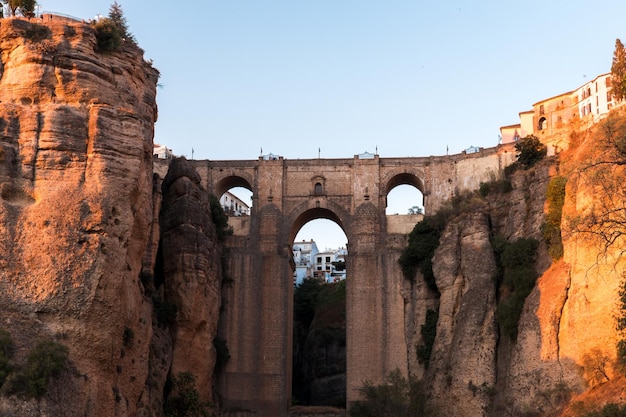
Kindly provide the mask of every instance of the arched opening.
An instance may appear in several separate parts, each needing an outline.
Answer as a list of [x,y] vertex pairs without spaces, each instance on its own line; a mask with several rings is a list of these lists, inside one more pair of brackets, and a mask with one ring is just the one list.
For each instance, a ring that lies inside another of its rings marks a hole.
[[294,286],[292,386],[292,397],[297,405],[310,406],[324,406],[345,407],[346,401],[346,280],[349,274],[346,269],[347,237],[341,226],[340,218],[331,211],[319,208],[310,210],[302,214],[294,223],[291,233],[294,267]]
[[391,215],[424,214],[424,202],[423,187],[421,182],[416,176],[406,173],[395,176],[387,183],[386,215]]
[[545,117],[541,117],[539,120],[538,125],[538,130],[543,130],[547,128],[547,120]]

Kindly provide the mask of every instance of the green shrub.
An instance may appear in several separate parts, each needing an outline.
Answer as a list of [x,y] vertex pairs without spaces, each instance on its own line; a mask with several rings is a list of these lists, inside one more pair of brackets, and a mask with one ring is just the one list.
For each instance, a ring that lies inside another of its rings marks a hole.
[[497,305],[496,316],[497,321],[503,334],[508,336],[511,340],[515,340],[517,336],[518,324],[523,308],[526,299],[534,287],[537,276],[534,266],[536,261],[538,242],[534,239],[528,239],[520,238],[513,242],[508,242],[501,236],[496,236],[491,240],[498,268],[498,281],[502,285],[500,298]]
[[439,239],[445,225],[445,218],[442,214],[435,216],[426,216],[421,222],[417,223],[409,235],[407,247],[403,251],[398,261],[400,264],[405,278],[414,281],[418,268],[422,272],[425,281],[432,290],[437,291],[436,283],[432,269],[432,257],[436,249],[439,245]]
[[172,378],[170,382],[174,393],[165,401],[164,408],[164,417],[208,417],[212,415],[211,408],[211,404],[201,401],[200,397],[195,384],[195,376],[188,372],[183,372]]
[[110,18],[103,18],[93,24],[93,28],[96,34],[97,50],[104,53],[110,53],[119,49],[122,41],[121,35],[117,26]]
[[368,381],[359,389],[365,400],[355,402],[350,409],[350,417],[374,417],[389,416],[398,417],[421,416],[427,416],[425,391],[422,382],[411,377],[405,378],[397,368],[387,376],[382,384],[378,385],[374,385]]
[[515,143],[515,148],[517,152],[517,160],[524,169],[527,169],[533,166],[547,155],[547,147],[541,143],[540,139],[533,135],[528,135]]
[[546,192],[546,198],[548,205],[548,211],[545,222],[542,227],[542,235],[548,246],[548,254],[555,260],[560,259],[563,255],[563,246],[561,232],[561,227],[562,211],[565,199],[565,190],[567,179],[561,176],[558,176],[551,179]]
[[436,333],[438,318],[438,311],[428,309],[426,315],[425,322],[421,327],[421,334],[423,343],[417,347],[417,356],[418,362],[424,364],[426,369],[429,367],[429,363],[432,352],[432,348],[436,337]]
[[483,198],[487,196],[491,191],[491,183],[486,183],[480,182],[479,187],[479,192],[480,194]]
[[212,220],[215,225],[218,239],[221,242],[225,241],[228,236],[232,235],[233,231],[232,227],[228,227],[228,217],[224,211],[217,197],[211,194],[209,197],[211,212]]
[[223,369],[226,364],[230,359],[230,355],[228,346],[226,340],[219,337],[214,337],[213,343],[216,353],[215,373],[220,373]]
[[626,273],[623,273],[623,277],[620,284],[618,308],[618,312],[616,315],[617,326],[616,327],[622,338],[618,342],[616,347],[617,349],[617,363],[624,369],[626,369],[626,338],[623,336],[626,332]]
[[69,351],[67,347],[54,341],[45,340],[39,342],[30,352],[27,358],[26,366],[18,379],[17,387],[19,387],[21,392],[16,392],[31,398],[40,398],[46,393],[48,384],[50,379],[58,376],[68,361]]

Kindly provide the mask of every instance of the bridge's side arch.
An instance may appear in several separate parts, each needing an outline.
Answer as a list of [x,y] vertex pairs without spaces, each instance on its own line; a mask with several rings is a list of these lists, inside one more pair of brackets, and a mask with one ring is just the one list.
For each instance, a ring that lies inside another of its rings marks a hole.
[[383,183],[382,185],[386,196],[392,189],[400,185],[410,185],[416,187],[422,194],[426,194],[425,184],[423,178],[425,177],[423,173],[418,171],[414,172],[392,172],[387,173],[383,179]]
[[216,181],[212,188],[215,195],[219,197],[227,191],[233,188],[238,187],[242,187],[247,189],[253,193],[254,196],[255,192],[253,188],[251,179],[246,177],[245,175],[241,175],[231,174],[220,179]]

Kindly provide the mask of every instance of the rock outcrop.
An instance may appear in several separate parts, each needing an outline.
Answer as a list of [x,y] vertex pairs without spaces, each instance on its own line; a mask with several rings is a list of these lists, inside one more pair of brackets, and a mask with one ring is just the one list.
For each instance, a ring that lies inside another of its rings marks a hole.
[[150,300],[146,298],[139,277],[153,224],[152,137],[157,112],[155,99],[158,72],[144,60],[142,51],[134,45],[125,45],[117,52],[106,54],[97,53],[94,29],[84,23],[48,17],[44,20],[0,19],[0,233],[3,237],[0,244],[0,327],[9,332],[16,346],[15,362],[21,362],[37,339],[57,340],[68,347],[70,366],[48,396],[37,402],[23,403],[1,399],[0,411],[12,415],[33,415],[33,406],[40,415],[134,415],[148,375],[149,346],[152,335]]
[[[425,380],[430,406],[440,415],[489,416],[512,415],[557,415],[572,397],[613,379],[617,344],[619,335],[615,329],[616,306],[625,269],[622,245],[626,231],[622,226],[620,237],[610,246],[602,236],[601,216],[623,218],[625,193],[622,181],[624,166],[610,155],[610,145],[597,125],[595,130],[582,135],[586,139],[558,157],[547,160],[529,170],[515,172],[511,178],[511,190],[469,205],[469,209],[448,223],[432,260],[438,295],[428,289],[420,275],[413,284],[406,280],[403,292],[406,304],[407,342],[410,373]],[[491,241],[496,234],[512,241],[518,238],[533,238],[540,242],[535,267],[538,277],[534,288],[525,300],[518,324],[517,336],[513,341],[499,329],[496,313],[498,304],[506,291],[494,278],[498,270]],[[567,179],[566,196],[562,220],[564,255],[561,260],[551,260],[541,233],[545,218],[546,193],[550,179],[559,174]],[[416,358],[415,346],[423,342],[420,332],[428,308],[438,311],[435,341],[427,370]],[[614,402],[624,401],[620,396]]]

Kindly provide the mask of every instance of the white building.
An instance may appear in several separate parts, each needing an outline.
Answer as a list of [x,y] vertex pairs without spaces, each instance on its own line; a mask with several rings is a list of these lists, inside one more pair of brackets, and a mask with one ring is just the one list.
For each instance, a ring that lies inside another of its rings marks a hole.
[[160,159],[172,159],[173,155],[172,150],[163,145],[157,144],[155,143],[153,146],[153,156]]
[[[315,257],[314,269],[314,276],[324,280],[326,282],[335,282],[346,278],[345,261],[345,256],[347,252],[346,248],[340,248],[340,249],[322,252],[317,253]],[[344,268],[338,270],[336,264],[343,262]]]
[[615,105],[610,92],[611,82],[611,73],[607,73],[599,76],[575,90],[575,94],[578,99],[578,113],[581,119],[591,118],[596,121],[611,110]]
[[312,239],[309,241],[295,242],[293,245],[293,259],[295,264],[294,279],[294,285],[300,285],[305,278],[310,278],[314,276],[313,269],[313,265],[312,261],[318,253],[318,249],[316,244]]
[[250,206],[244,202],[237,196],[227,191],[222,195],[220,199],[220,203],[223,209],[227,215],[234,216],[245,216],[250,215]]

